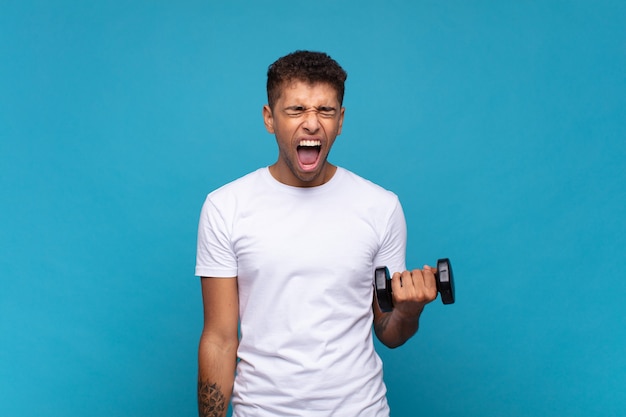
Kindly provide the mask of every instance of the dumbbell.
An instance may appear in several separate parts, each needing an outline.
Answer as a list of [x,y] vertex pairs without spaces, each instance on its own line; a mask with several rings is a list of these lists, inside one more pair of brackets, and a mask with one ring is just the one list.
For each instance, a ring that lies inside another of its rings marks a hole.
[[[455,289],[452,268],[449,259],[445,258],[437,260],[437,271],[435,275],[437,290],[440,293],[443,304],[452,304],[455,300]],[[393,300],[390,274],[387,267],[379,267],[375,269],[374,279],[377,301],[382,312],[390,312],[393,308]]]

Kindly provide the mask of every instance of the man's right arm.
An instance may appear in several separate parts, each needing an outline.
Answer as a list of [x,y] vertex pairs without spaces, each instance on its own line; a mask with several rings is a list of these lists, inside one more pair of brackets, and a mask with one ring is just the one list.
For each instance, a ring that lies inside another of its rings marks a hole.
[[204,314],[204,324],[199,346],[198,362],[199,366],[198,377],[198,408],[200,417],[225,417],[232,393],[235,371],[238,343],[238,294],[236,278],[203,278],[201,280]]

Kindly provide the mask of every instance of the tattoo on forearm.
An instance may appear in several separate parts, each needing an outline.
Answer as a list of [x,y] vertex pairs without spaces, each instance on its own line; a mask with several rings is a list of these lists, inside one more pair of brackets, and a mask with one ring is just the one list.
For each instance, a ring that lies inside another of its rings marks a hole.
[[220,387],[215,383],[212,384],[207,381],[198,380],[198,403],[199,417],[221,417],[225,416],[226,406],[225,396],[223,394]]

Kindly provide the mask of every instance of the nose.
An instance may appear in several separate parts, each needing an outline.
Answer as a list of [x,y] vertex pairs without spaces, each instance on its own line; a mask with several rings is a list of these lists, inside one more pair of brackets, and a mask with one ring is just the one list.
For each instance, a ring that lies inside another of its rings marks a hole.
[[318,116],[318,112],[314,109],[310,109],[310,110],[305,112],[303,117],[304,117],[303,121],[302,126],[307,132],[312,133],[316,132],[320,127]]

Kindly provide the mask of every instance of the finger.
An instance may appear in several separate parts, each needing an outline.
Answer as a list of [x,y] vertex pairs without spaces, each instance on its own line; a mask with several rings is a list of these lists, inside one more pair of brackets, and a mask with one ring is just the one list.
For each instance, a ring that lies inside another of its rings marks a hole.
[[427,302],[432,302],[437,296],[437,285],[436,281],[435,272],[432,268],[425,264],[423,272],[424,282],[424,294]]
[[413,282],[410,271],[405,271],[401,273],[397,272],[393,274],[391,283],[393,294],[400,294],[405,293],[408,289],[413,288]]
[[429,268],[425,268],[424,270],[416,269],[410,272],[411,278],[411,285],[404,285],[402,294],[398,294],[398,300],[409,301],[412,303],[417,303],[422,305],[431,302],[436,296],[436,285],[434,275]]
[[423,280],[425,288],[431,289],[435,288],[436,290],[436,277],[435,279],[436,268],[429,267],[428,265],[424,265],[424,270],[423,268],[422,274],[424,281]]

